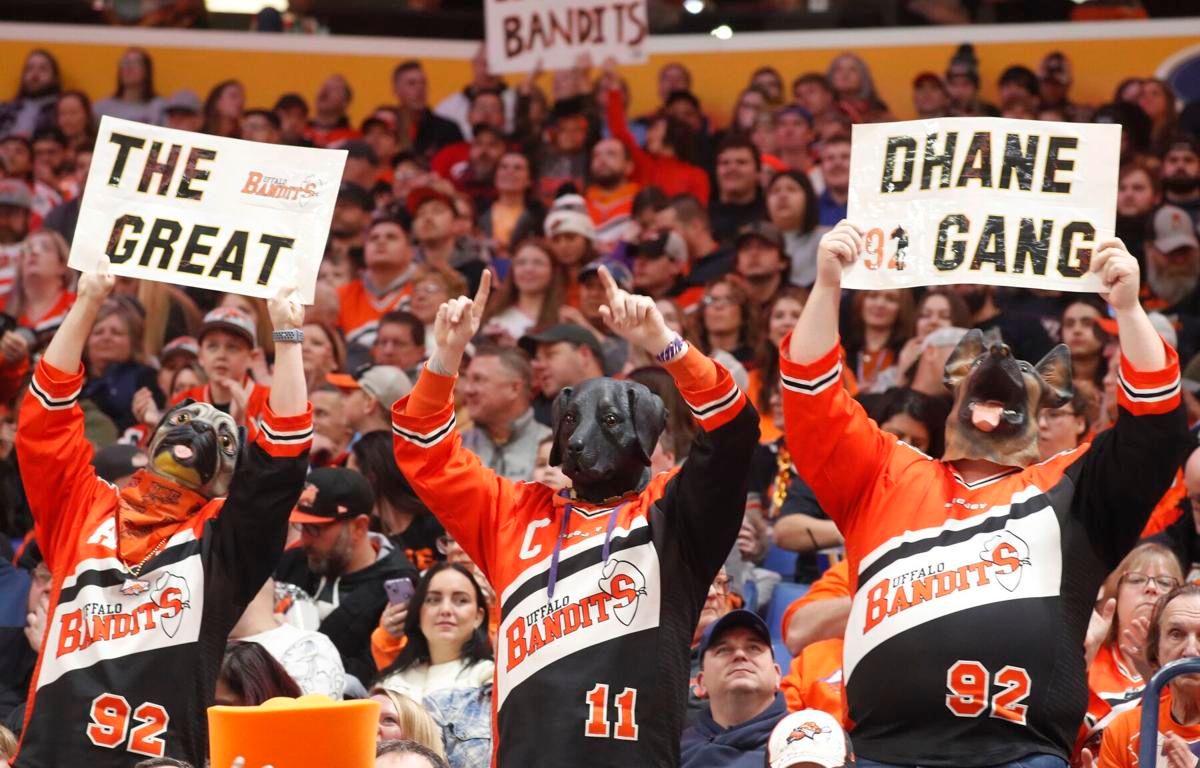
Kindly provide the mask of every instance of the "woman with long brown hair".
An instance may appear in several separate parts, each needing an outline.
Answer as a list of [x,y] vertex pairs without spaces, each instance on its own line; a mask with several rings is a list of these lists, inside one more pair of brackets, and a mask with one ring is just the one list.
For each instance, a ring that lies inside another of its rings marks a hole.
[[862,389],[870,389],[876,378],[884,371],[896,363],[901,349],[914,334],[915,308],[911,289],[892,289],[873,291],[856,291],[851,303],[851,311],[844,342],[846,358]]
[[212,135],[237,138],[240,136],[240,128],[245,102],[245,90],[241,82],[235,79],[229,79],[219,83],[209,92],[204,105],[204,122],[203,131]]
[[754,367],[750,372],[747,394],[760,414],[760,442],[769,443],[783,436],[773,416],[774,399],[779,387],[779,345],[788,332],[795,326],[808,296],[808,290],[787,284],[767,304],[762,318],[763,334],[759,342]]
[[559,312],[564,302],[567,283],[567,272],[554,258],[550,243],[540,238],[528,238],[515,247],[508,275],[501,284],[485,314],[483,334],[491,336],[500,335],[501,331],[515,342],[533,328],[545,327],[559,322]]
[[708,283],[699,311],[693,316],[696,324],[696,340],[701,351],[710,356],[717,350],[728,352],[742,364],[752,363],[759,335],[757,313],[749,296],[735,279],[724,277]]

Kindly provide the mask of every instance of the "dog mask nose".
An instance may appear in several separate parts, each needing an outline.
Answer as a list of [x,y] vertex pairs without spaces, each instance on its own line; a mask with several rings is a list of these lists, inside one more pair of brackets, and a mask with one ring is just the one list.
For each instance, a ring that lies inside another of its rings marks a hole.
[[989,351],[991,355],[1006,358],[1011,356],[1011,350],[1007,345],[1000,343],[992,345]]
[[572,437],[568,442],[567,447],[569,452],[573,454],[580,454],[584,449],[584,441],[578,437]]

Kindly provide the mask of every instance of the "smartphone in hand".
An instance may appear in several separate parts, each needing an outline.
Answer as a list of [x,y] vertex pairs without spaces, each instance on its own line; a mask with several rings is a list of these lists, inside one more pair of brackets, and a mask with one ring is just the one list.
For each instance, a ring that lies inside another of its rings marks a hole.
[[394,605],[407,603],[411,598],[415,591],[415,587],[411,578],[405,577],[400,578],[391,579],[384,582],[384,587],[390,603]]

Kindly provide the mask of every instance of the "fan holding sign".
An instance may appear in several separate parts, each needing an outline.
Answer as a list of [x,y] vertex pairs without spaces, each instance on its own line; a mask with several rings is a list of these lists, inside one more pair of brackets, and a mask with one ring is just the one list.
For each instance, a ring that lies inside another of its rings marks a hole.
[[[1177,355],[1158,336],[1138,300],[1140,267],[1119,240],[1083,236],[1080,225],[1111,221],[1069,203],[1075,196],[1110,199],[1115,187],[1115,152],[1111,174],[1085,160],[1092,152],[1067,154],[1067,142],[1019,134],[1013,121],[989,121],[991,139],[970,131],[934,136],[902,132],[906,125],[880,126],[880,162],[871,168],[883,211],[888,195],[915,196],[892,213],[903,216],[908,249],[900,259],[896,219],[874,218],[864,228],[844,221],[823,237],[818,250],[817,280],[794,331],[782,342],[781,379],[787,438],[798,471],[843,534],[856,587],[845,639],[845,689],[859,766],[905,766],[1065,768],[1088,699],[1083,640],[1097,587],[1131,547],[1188,449]],[[1119,419],[1091,442],[1037,464],[1037,410],[1058,407],[1072,396],[1070,354],[1061,344],[1036,364],[1016,359],[1006,345],[970,331],[945,365],[945,380],[954,398],[943,460],[934,460],[881,431],[840,384],[839,296],[842,285],[890,286],[968,280],[1097,291],[1107,299],[1120,327]],[[1022,219],[1034,220],[1040,245],[1020,252]],[[1114,177],[1108,189],[1081,189],[1083,172]],[[993,215],[1006,220],[989,232],[988,221]],[[957,215],[966,221],[946,226],[945,218]],[[888,162],[887,147],[904,148]]]

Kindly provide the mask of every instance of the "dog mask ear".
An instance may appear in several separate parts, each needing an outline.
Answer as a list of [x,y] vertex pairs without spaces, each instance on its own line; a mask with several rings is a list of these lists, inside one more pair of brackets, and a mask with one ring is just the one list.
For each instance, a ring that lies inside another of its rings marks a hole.
[[663,402],[660,397],[641,384],[630,382],[627,386],[628,405],[640,453],[640,459],[648,467],[651,462],[651,456],[665,427],[667,413]]
[[552,424],[553,436],[549,458],[549,464],[556,467],[561,465],[560,435],[559,430],[561,418],[573,393],[573,387],[563,387],[555,399],[552,406]]
[[965,334],[959,342],[945,364],[943,378],[944,384],[952,391],[956,389],[969,372],[972,364],[977,357],[984,353],[985,347],[983,332],[978,329],[972,329]]
[[1060,343],[1051,350],[1035,367],[1037,375],[1042,379],[1044,386],[1040,405],[1044,407],[1057,408],[1069,402],[1074,395],[1071,358],[1068,346]]

